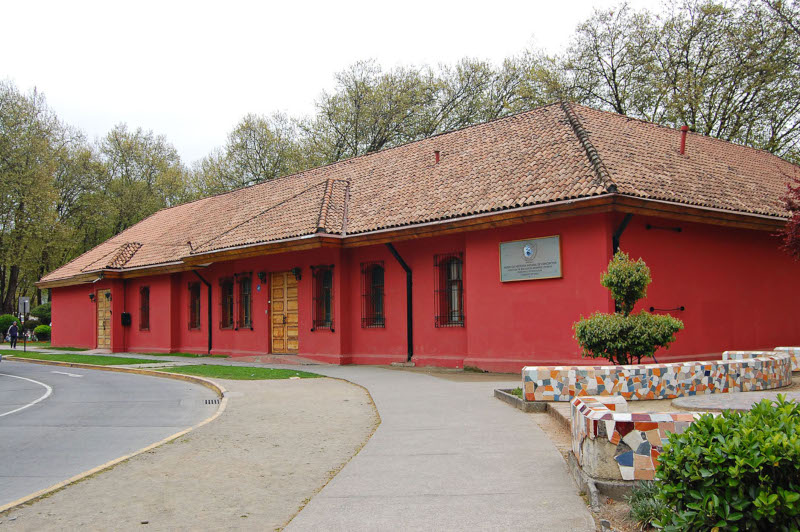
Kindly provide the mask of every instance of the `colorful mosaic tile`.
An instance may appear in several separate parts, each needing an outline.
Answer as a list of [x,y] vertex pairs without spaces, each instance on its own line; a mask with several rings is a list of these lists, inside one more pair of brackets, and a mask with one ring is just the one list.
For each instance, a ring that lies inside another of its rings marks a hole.
[[[620,397],[581,396],[573,399],[571,403],[572,429],[572,447],[579,464],[590,476],[620,480],[653,480],[658,463],[658,458],[671,432],[682,432],[702,413],[625,413],[628,404]],[[613,455],[616,468],[607,463],[609,454]],[[602,427],[599,431],[592,430],[596,426]],[[606,448],[613,445],[613,450]]]
[[787,351],[776,350],[769,352],[758,352],[753,356],[743,355],[739,358],[707,362],[691,362],[664,364],[649,364],[618,366],[534,366],[521,369],[525,399],[529,401],[571,401],[574,397],[595,396],[621,396],[628,400],[666,399],[703,394],[767,390],[790,385],[794,355]]
[[787,353],[790,355],[792,364],[792,371],[800,371],[800,347],[791,347],[783,346],[781,347],[777,347],[772,351],[727,351],[723,352],[723,360],[740,360],[748,358],[752,358],[758,356],[772,355],[776,353]]

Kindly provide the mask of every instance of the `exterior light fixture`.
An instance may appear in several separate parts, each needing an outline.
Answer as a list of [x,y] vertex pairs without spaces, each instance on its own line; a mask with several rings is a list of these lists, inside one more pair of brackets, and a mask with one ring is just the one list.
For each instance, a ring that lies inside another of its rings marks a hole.
[[94,302],[95,298],[95,294],[94,293],[90,293],[89,296],[90,301],[93,302]]
[[293,274],[295,278],[295,279],[299,281],[301,278],[301,268],[299,267],[293,267],[291,271]]
[[266,272],[262,271],[257,273],[258,278],[262,283],[266,281]]
[[111,295],[110,291],[106,291],[108,292],[105,292],[105,296],[110,302],[111,300]]

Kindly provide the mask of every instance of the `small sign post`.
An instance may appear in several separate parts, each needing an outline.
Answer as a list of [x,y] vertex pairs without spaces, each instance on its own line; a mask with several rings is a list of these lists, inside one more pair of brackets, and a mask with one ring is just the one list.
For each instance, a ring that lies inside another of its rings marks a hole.
[[26,352],[26,338],[24,330],[25,317],[29,314],[30,310],[30,297],[19,297],[18,307],[21,323],[23,327],[21,332],[23,337],[23,352]]

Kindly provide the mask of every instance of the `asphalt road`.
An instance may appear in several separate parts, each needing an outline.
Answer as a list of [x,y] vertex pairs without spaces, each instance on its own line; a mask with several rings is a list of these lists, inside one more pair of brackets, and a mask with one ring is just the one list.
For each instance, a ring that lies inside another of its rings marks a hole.
[[216,399],[217,395],[205,387],[178,380],[122,373],[34,364],[4,359],[0,364],[0,506],[58,483],[78,474],[135,451],[191,426],[214,414],[219,405],[205,403],[206,399]]

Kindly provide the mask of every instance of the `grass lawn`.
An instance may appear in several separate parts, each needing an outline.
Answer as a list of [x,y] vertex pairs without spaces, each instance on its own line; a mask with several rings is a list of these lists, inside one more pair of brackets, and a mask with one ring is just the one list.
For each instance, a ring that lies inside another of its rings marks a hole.
[[[26,345],[39,348],[50,348],[50,342],[34,342],[28,341]],[[0,342],[0,349],[8,345],[10,349],[10,344],[7,342]],[[19,339],[17,343],[18,343],[18,347],[22,347],[23,343],[22,339]]]
[[114,357],[99,355],[59,354],[45,354],[33,352],[24,352],[20,349],[12,350],[4,349],[6,350],[0,350],[0,354],[6,356],[10,355],[25,358],[73,363],[81,363],[99,365],[119,365],[142,364],[154,363],[152,360],[130,358]]
[[[52,350],[67,351],[87,351],[88,349],[89,348],[68,347],[53,347],[47,346],[47,348]],[[40,346],[36,346],[34,347],[38,347]]]
[[140,353],[145,355],[154,356],[172,356],[179,357],[198,358],[202,357],[219,358],[229,358],[229,355],[214,355],[200,354],[177,352],[179,353]]
[[317,378],[322,376],[316,374],[294,370],[253,367],[211,365],[193,365],[168,368],[160,368],[159,371],[192,375],[213,378],[241,380],[287,379],[292,377],[309,378]]

